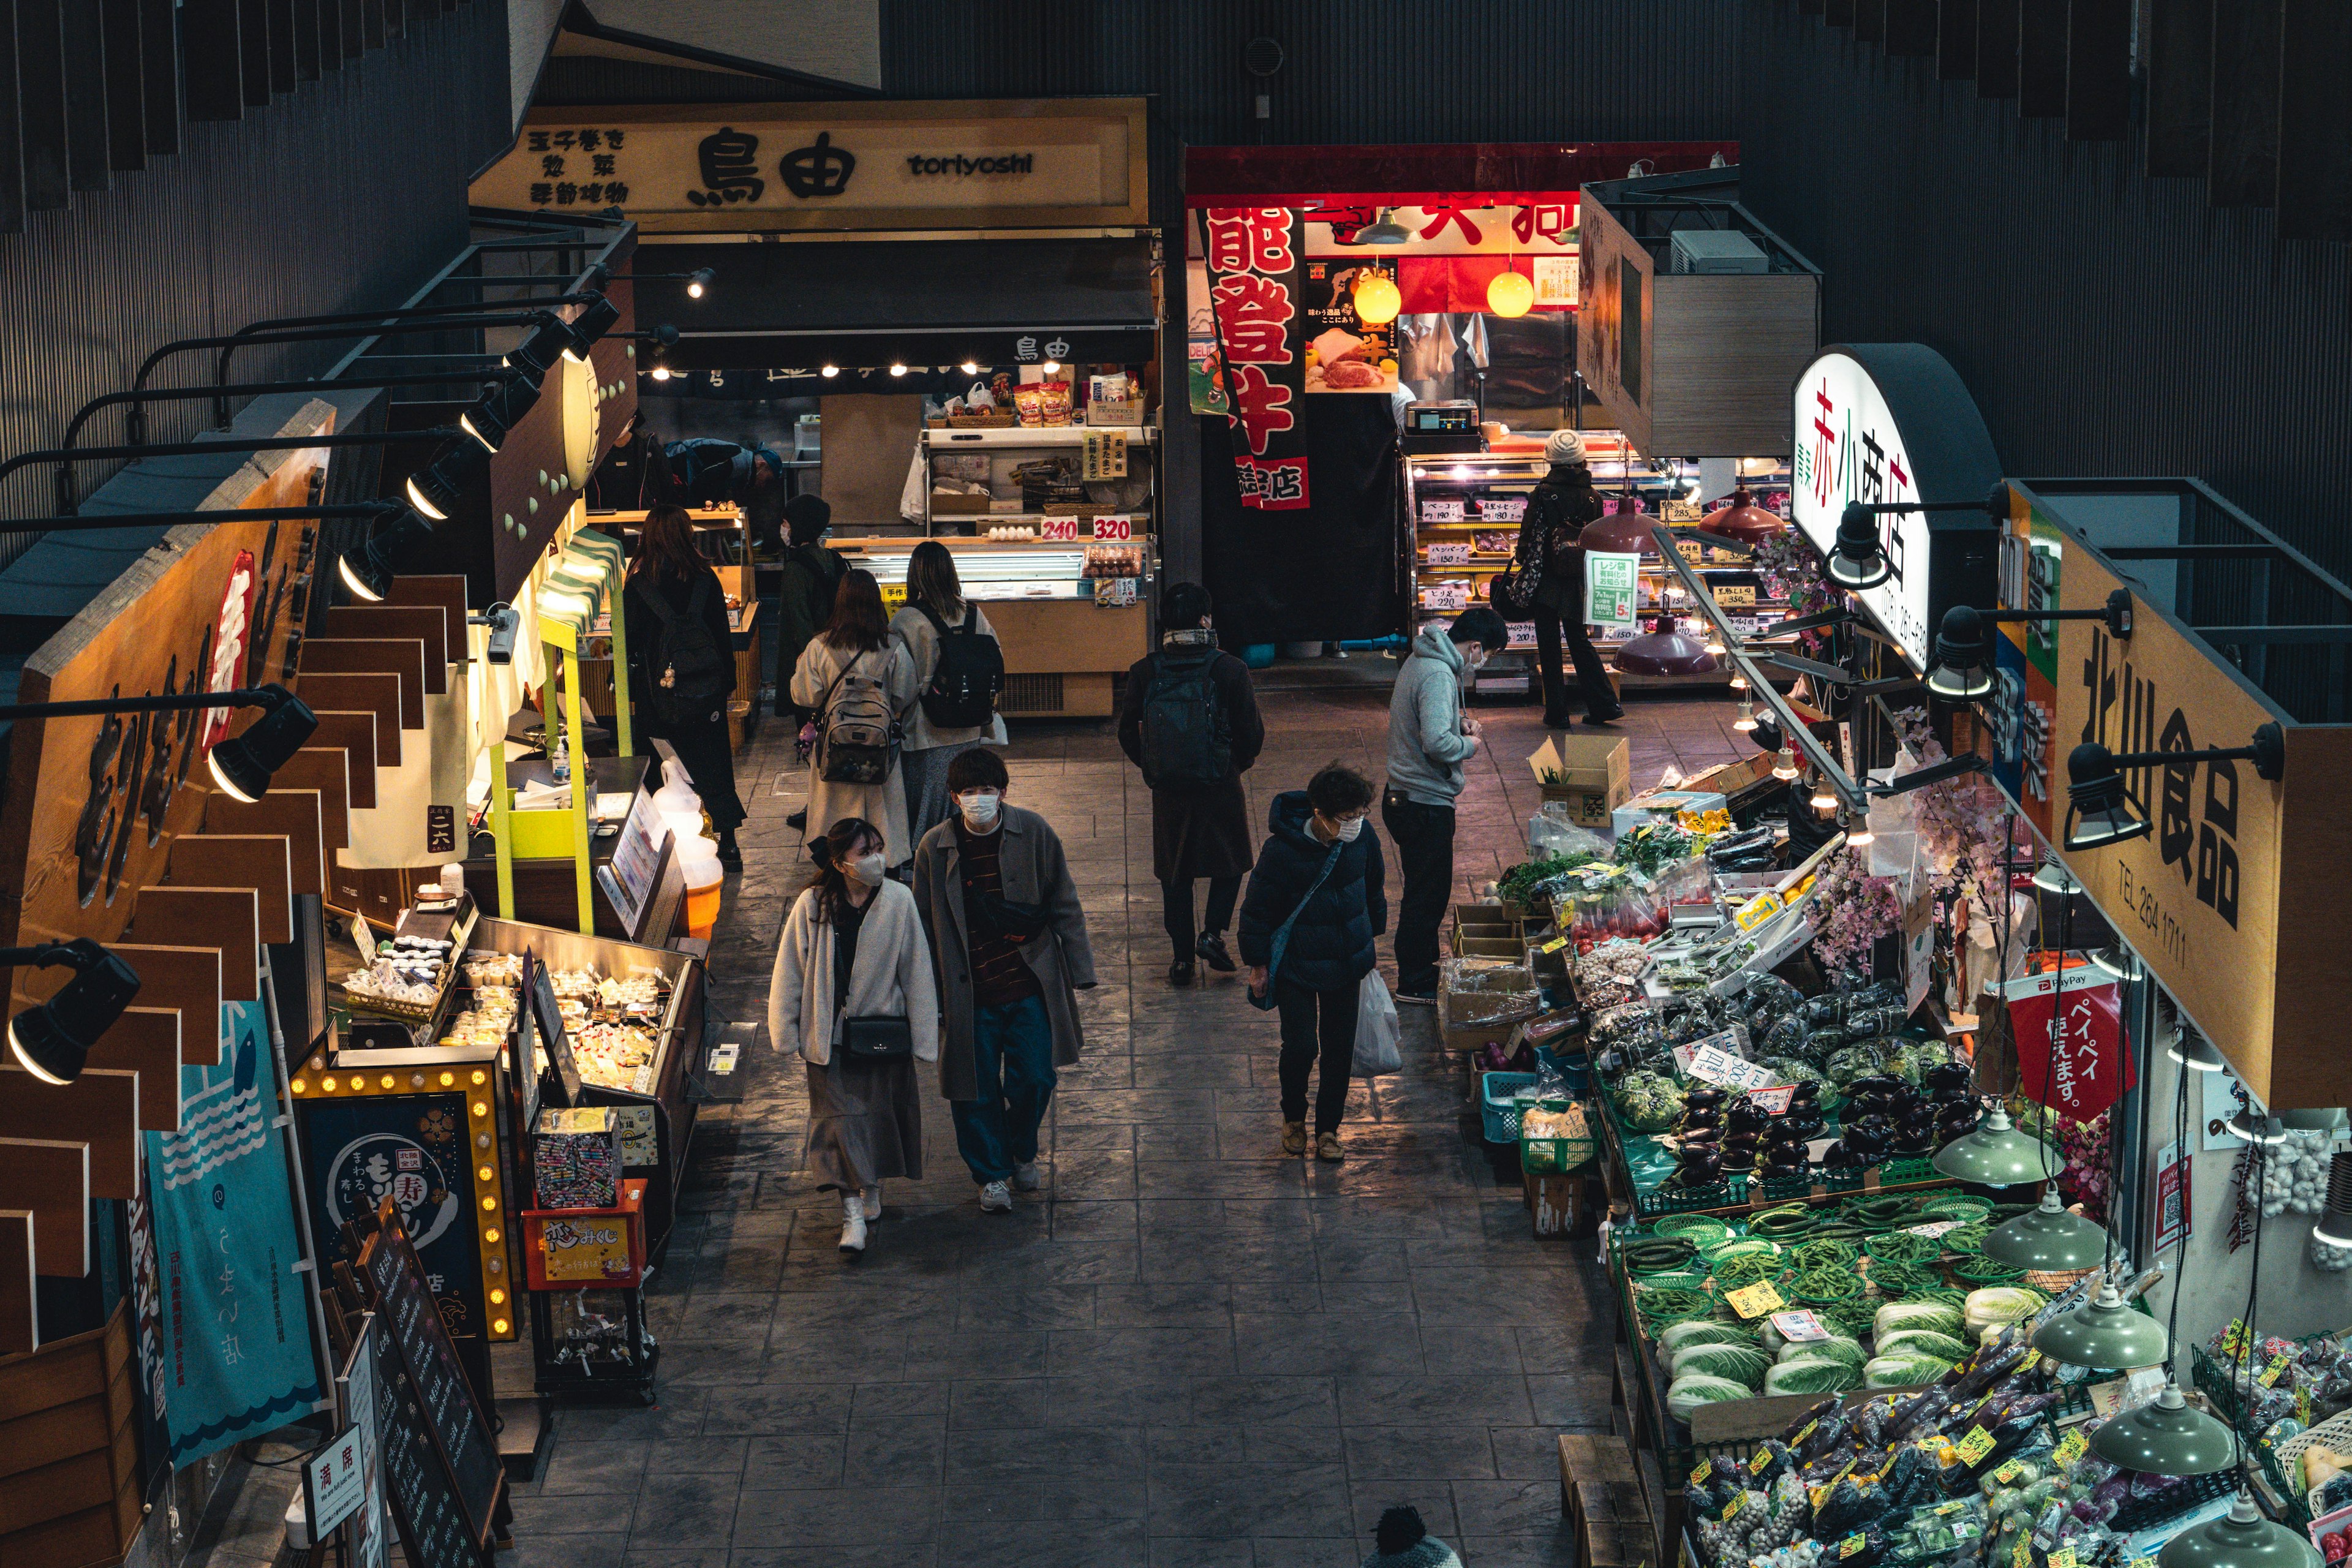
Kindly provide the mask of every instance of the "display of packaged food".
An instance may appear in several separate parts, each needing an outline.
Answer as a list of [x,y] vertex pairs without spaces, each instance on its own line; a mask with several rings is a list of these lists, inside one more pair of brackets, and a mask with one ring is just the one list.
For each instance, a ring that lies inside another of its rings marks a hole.
[[623,1167],[618,1116],[612,1106],[542,1110],[531,1132],[532,1175],[537,1207],[543,1209],[611,1208],[616,1203]]

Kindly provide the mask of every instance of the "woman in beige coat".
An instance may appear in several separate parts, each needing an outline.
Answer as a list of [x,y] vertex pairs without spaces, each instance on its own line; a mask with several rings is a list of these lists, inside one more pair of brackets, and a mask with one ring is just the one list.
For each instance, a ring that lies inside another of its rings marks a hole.
[[908,862],[916,841],[908,830],[901,766],[895,754],[887,779],[871,784],[826,782],[824,736],[833,703],[874,689],[891,715],[902,714],[917,695],[913,664],[904,646],[890,638],[876,579],[870,572],[852,568],[840,581],[830,622],[803,649],[791,682],[792,701],[811,711],[820,742],[811,757],[805,838],[811,847],[838,821],[854,816],[872,823],[883,832],[893,868]]
[[[865,1250],[868,1223],[881,1216],[881,1181],[893,1176],[919,1180],[922,1173],[921,1115],[915,1063],[938,1060],[940,1037],[932,963],[914,894],[887,873],[884,839],[871,823],[846,817],[812,843],[821,869],[786,918],[772,977],[768,1027],[778,1048],[800,1054],[806,1066],[810,1107],[806,1162],[823,1189],[841,1192],[845,1209],[840,1250],[855,1255]],[[874,1016],[907,1019],[913,1060],[877,1061],[849,1058],[839,1047],[843,1019]]]
[[[941,626],[953,637],[970,634],[995,640],[996,634],[978,605],[965,598],[951,552],[936,541],[926,541],[914,547],[908,570],[908,604],[890,620],[889,634],[908,652],[918,694],[928,689],[940,658]],[[905,712],[902,765],[909,830],[917,840],[955,813],[946,784],[947,769],[958,754],[978,744],[1006,745],[1008,737],[1003,715],[992,713],[985,725],[947,729],[931,723],[919,695]]]

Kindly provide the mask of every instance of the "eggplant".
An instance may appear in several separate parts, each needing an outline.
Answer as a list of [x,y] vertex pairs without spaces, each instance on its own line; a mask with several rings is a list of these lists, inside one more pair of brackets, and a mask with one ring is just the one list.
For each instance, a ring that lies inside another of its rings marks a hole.
[[1968,1064],[1953,1061],[1931,1065],[1922,1072],[1922,1086],[1932,1091],[1954,1089],[1966,1089],[1970,1083],[1971,1070]]
[[1808,1079],[1800,1081],[1791,1086],[1790,1108],[1817,1104],[1822,1086],[1818,1081]]
[[1722,1116],[1720,1110],[1713,1106],[1687,1108],[1680,1120],[1683,1126],[1692,1128],[1715,1128],[1719,1125]]
[[1937,1146],[1937,1134],[1931,1130],[1906,1130],[1896,1131],[1891,1144],[1892,1152],[1898,1154],[1917,1155],[1933,1152]]
[[1866,1074],[1853,1079],[1847,1084],[1847,1091],[1850,1096],[1871,1093],[1883,1093],[1890,1095],[1906,1087],[1902,1079],[1890,1074]]
[[1709,1110],[1719,1107],[1725,1100],[1725,1092],[1719,1089],[1706,1088],[1694,1088],[1685,1091],[1684,1098],[1685,1108],[1691,1110]]
[[1678,1131],[1675,1135],[1684,1147],[1715,1147],[1720,1142],[1719,1130],[1706,1128]]
[[1726,1145],[1721,1152],[1720,1168],[1723,1172],[1742,1173],[1752,1171],[1757,1164],[1757,1151],[1753,1145]]
[[1675,1180],[1685,1187],[1712,1185],[1719,1180],[1723,1167],[1723,1154],[1720,1150],[1705,1146],[1685,1146]]
[[1843,1141],[1832,1142],[1824,1151],[1820,1163],[1824,1170],[1846,1170],[1854,1168],[1863,1163]]
[[1746,1097],[1729,1102],[1724,1111],[1724,1125],[1728,1132],[1761,1131],[1774,1120]]
[[1783,1125],[1794,1129],[1798,1137],[1808,1142],[1821,1134],[1826,1128],[1826,1120],[1818,1110],[1792,1111],[1783,1119]]

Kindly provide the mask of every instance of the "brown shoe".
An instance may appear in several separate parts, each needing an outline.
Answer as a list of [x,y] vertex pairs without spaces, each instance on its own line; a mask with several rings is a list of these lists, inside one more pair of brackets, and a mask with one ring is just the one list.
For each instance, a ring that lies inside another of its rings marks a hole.
[[1318,1161],[1328,1163],[1340,1163],[1345,1157],[1343,1148],[1336,1132],[1324,1132],[1318,1135],[1316,1145],[1316,1157]]
[[1304,1121],[1286,1121],[1283,1125],[1282,1147],[1285,1156],[1300,1156],[1307,1152],[1308,1142],[1307,1130]]

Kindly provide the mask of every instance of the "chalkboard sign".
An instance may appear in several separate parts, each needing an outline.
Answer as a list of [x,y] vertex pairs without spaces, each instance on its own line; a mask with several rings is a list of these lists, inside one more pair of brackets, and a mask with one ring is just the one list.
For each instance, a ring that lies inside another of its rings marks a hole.
[[554,1094],[551,1097],[558,1108],[568,1109],[581,1105],[582,1079],[563,1026],[561,1012],[547,967],[535,960],[535,953],[525,952],[525,986],[529,1005],[556,1082]]
[[438,1450],[422,1400],[405,1372],[383,1313],[371,1314],[362,1352],[371,1356],[374,1369],[374,1438],[405,1560],[412,1568],[479,1568],[484,1559],[466,1510]]
[[379,1320],[387,1326],[390,1342],[406,1378],[402,1386],[433,1436],[447,1483],[477,1542],[487,1539],[502,1479],[499,1457],[484,1415],[465,1375],[415,1255],[387,1207],[385,1223],[366,1244],[362,1262]]

